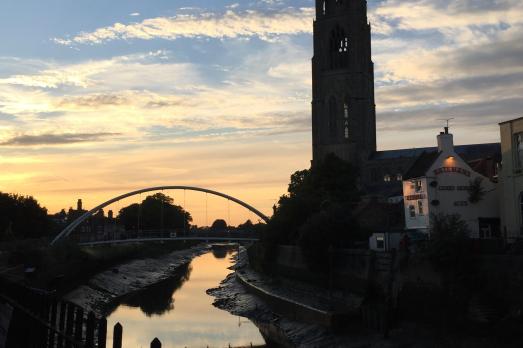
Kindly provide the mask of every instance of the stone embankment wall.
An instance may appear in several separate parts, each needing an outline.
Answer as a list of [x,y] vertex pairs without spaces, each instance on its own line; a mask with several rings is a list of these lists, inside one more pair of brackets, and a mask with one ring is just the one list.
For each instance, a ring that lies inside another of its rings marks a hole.
[[[333,288],[366,296],[372,287],[386,292],[391,275],[393,263],[393,255],[388,253],[377,254],[369,250],[353,249],[338,249],[333,251],[331,260],[333,267],[332,272],[312,272],[300,248],[296,246],[278,246],[275,259],[272,263],[272,272],[277,275],[316,284],[332,284]],[[259,264],[264,257],[262,246],[256,245],[249,249],[249,257],[251,265]]]

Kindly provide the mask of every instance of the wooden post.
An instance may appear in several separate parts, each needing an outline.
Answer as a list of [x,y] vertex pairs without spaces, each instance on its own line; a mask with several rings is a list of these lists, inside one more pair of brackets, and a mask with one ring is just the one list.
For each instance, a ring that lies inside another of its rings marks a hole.
[[75,331],[74,335],[75,339],[78,342],[82,342],[83,332],[84,313],[83,308],[79,307],[76,308],[75,327]]
[[113,334],[113,348],[122,348],[122,341],[123,329],[122,325],[118,322],[119,323],[115,324]]
[[[53,299],[50,308],[51,313],[50,316],[50,324],[52,328],[56,328],[57,326],[57,302]],[[52,330],[50,330],[49,333],[48,347],[53,348],[55,347],[55,332]]]
[[98,348],[106,348],[106,344],[107,326],[107,322],[106,318],[103,318],[99,320],[98,327],[98,333],[97,338],[98,344]]
[[150,348],[161,348],[162,346],[162,345],[159,339],[158,338],[154,338],[150,345]]
[[66,327],[65,331],[66,335],[69,339],[66,340],[65,345],[66,348],[72,348],[72,344],[70,339],[74,338],[73,337],[74,319],[75,305],[71,303],[67,303]]
[[94,341],[95,321],[95,316],[93,312],[89,312],[87,319],[86,330],[86,336],[85,347],[88,348],[94,348]]
[[[64,302],[60,302],[60,313],[59,324],[58,328],[61,333],[64,334],[64,330],[65,326],[66,318],[65,319],[66,313],[66,305]],[[58,335],[57,346],[57,348],[62,348],[64,345],[64,340],[62,336],[63,335]]]

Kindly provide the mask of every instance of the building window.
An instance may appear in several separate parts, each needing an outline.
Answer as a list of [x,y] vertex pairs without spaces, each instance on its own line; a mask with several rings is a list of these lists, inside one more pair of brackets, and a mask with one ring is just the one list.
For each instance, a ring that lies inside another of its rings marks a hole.
[[387,182],[391,182],[391,176],[388,174],[387,173],[384,177],[384,181]]
[[424,212],[423,201],[418,201],[418,211],[419,215],[424,215]]
[[323,1],[322,9],[323,13],[324,16],[326,13],[326,1]]
[[514,135],[515,141],[515,154],[516,158],[515,159],[515,168],[518,169],[522,169],[523,165],[523,133],[519,133]]
[[423,188],[422,185],[422,181],[420,180],[416,180],[414,184],[415,184],[415,191],[417,192],[421,192]]
[[415,206],[414,205],[410,205],[409,208],[409,214],[411,218],[415,218],[416,216]]
[[402,181],[403,179],[403,177],[401,173],[398,173],[396,176],[396,180],[398,181]]
[[336,26],[331,32],[330,45],[330,49],[331,53],[330,58],[330,68],[333,69],[346,68],[348,64],[348,55],[349,51],[348,46],[348,38],[345,33],[345,32],[340,26]]
[[384,249],[385,247],[384,242],[384,238],[383,236],[379,236],[377,237],[376,238],[376,245],[377,249]]
[[344,105],[344,119],[345,131],[344,133],[345,139],[349,139],[349,107],[348,102],[345,102]]

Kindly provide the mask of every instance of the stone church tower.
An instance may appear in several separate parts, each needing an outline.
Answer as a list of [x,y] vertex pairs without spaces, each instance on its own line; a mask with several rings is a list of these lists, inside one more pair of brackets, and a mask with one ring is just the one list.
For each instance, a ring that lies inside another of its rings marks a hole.
[[376,119],[374,93],[374,70],[371,58],[371,30],[367,18],[367,0],[316,0],[316,19],[314,23],[314,56],[312,60],[313,84],[312,119],[313,143],[313,161],[322,160],[327,154],[332,153],[356,165],[360,165],[376,151]]

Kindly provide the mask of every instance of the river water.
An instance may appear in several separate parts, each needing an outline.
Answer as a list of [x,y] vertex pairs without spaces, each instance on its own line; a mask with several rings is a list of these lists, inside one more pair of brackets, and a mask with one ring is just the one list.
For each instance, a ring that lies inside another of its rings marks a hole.
[[[149,347],[152,339],[158,337],[162,343],[162,348],[181,347],[230,347],[235,347],[255,345],[263,345],[264,341],[257,327],[246,318],[234,316],[213,306],[213,297],[206,294],[206,290],[219,286],[220,282],[231,272],[228,268],[233,264],[230,253],[222,252],[210,252],[197,257],[186,267],[182,268],[177,276],[122,299],[120,303],[116,304],[112,312],[108,317],[108,328],[112,328],[119,321],[123,327],[123,347],[130,348]],[[108,347],[112,347],[112,332],[108,333]]]

